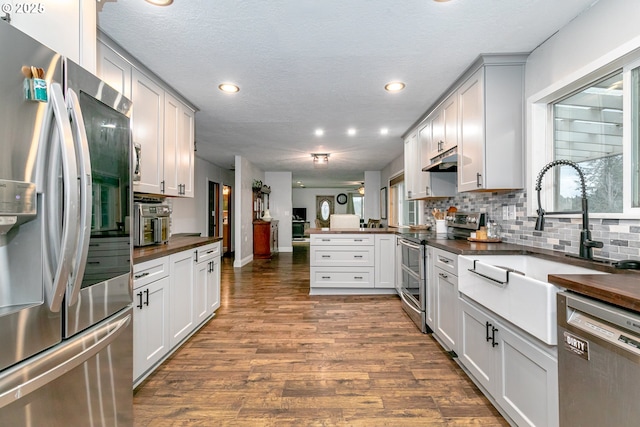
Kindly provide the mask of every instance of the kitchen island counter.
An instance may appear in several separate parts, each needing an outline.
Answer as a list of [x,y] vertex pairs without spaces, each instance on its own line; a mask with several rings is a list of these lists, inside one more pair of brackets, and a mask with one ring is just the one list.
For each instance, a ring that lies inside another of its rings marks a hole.
[[138,264],[147,261],[166,256],[183,251],[219,241],[222,240],[222,237],[204,237],[188,235],[176,235],[171,237],[167,244],[158,244],[149,246],[133,248],[133,260],[134,264]]

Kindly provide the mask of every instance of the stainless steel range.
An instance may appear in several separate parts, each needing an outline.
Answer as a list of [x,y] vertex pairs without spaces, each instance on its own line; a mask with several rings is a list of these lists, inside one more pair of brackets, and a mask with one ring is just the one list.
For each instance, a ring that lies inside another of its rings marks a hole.
[[[432,232],[424,232],[422,233],[407,233],[398,238],[398,244],[400,248],[400,282],[397,289],[402,301],[402,305],[404,310],[423,333],[431,333],[432,331],[426,323],[428,271],[429,265],[426,247],[429,240],[443,239],[443,237]],[[486,214],[477,212],[457,212],[446,217],[447,225],[447,239],[467,239],[471,233],[486,225]]]

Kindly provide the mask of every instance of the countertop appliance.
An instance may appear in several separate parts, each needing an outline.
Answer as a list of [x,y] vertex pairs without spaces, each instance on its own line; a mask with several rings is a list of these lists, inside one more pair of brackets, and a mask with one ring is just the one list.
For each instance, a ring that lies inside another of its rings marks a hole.
[[458,211],[445,217],[447,226],[448,227],[447,232],[448,238],[453,239],[466,239],[470,237],[471,233],[487,225],[486,213],[474,212],[469,211],[467,212],[462,212]]
[[171,208],[168,204],[150,203],[144,203],[136,202],[134,205],[134,246],[141,247],[156,244],[163,244],[168,242],[170,235],[170,222]]
[[640,380],[640,313],[631,311],[571,292],[560,292],[557,296],[558,336],[558,375],[560,426],[636,426],[640,417],[640,408],[637,403]]
[[428,327],[426,322],[427,296],[426,288],[427,282],[426,241],[415,236],[407,236],[398,238],[398,244],[400,247],[400,270],[401,279],[397,289],[402,302],[402,306],[404,310],[423,333],[428,333],[432,332]]
[[0,426],[40,425],[54,427],[82,425],[107,426],[132,424],[132,321],[131,240],[126,222],[131,206],[130,102],[85,70],[12,27],[6,21],[0,21],[0,135],[3,151],[0,161],[0,340]]

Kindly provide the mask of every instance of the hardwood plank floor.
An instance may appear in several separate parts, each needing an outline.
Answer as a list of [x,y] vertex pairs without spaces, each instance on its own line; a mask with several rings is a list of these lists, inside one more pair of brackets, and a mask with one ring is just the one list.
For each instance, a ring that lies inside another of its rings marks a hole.
[[134,391],[135,426],[463,426],[509,426],[458,366],[430,335],[421,334],[403,311],[398,296],[309,296],[309,247],[296,245],[293,253],[278,254],[271,260],[258,260],[240,269],[233,269],[231,259],[222,259],[221,306],[215,317]]

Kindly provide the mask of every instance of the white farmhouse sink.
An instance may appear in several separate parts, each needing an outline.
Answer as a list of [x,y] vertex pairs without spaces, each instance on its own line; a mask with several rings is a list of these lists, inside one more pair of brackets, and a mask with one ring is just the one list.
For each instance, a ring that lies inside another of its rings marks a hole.
[[[460,293],[475,301],[549,345],[557,345],[556,320],[556,294],[560,289],[547,282],[547,275],[552,274],[607,274],[602,272],[526,255],[468,255],[459,257],[459,265],[458,287]],[[507,273],[507,268],[516,271]],[[477,274],[469,270],[474,270]]]

